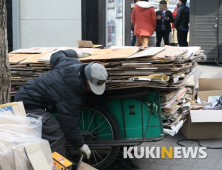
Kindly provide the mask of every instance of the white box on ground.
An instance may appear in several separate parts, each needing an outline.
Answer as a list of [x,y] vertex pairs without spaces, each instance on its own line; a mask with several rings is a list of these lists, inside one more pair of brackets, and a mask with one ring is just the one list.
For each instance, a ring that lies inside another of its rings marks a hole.
[[[222,131],[218,130],[222,128],[222,110],[190,110],[190,114],[187,117],[187,121],[186,121],[181,129],[181,132],[189,139],[211,139],[222,138]],[[199,88],[198,95],[201,101],[208,101],[208,97],[211,96],[215,96],[222,95],[222,78],[200,78],[199,81]],[[202,105],[203,107],[203,104],[198,104],[201,106]]]

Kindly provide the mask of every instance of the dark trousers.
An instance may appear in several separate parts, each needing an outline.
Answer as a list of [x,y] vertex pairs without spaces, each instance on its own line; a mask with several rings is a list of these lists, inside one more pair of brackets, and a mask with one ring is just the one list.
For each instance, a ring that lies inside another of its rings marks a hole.
[[161,31],[163,32],[157,32],[156,35],[157,42],[156,43],[156,47],[160,47],[160,45],[163,37],[164,43],[165,45],[169,45],[169,32]]
[[49,141],[52,152],[56,152],[64,156],[65,156],[66,150],[66,139],[64,134],[61,128],[60,129],[60,125],[56,119],[48,112],[43,109],[26,109],[26,113],[28,114],[29,113],[36,115],[42,116],[42,138]]
[[180,29],[177,29],[177,33],[178,43],[180,47],[188,47],[187,37],[188,33],[188,31],[184,31]]
[[133,36],[133,38],[131,42],[131,46],[135,46],[136,42],[136,36]]

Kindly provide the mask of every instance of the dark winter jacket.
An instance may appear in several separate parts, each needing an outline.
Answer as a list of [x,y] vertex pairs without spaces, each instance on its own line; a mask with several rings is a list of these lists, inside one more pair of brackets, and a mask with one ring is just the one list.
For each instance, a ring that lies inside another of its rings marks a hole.
[[[169,17],[169,19],[167,22],[165,19],[165,32],[171,32],[171,23],[175,22],[174,21],[172,14],[172,12],[168,10],[166,12],[166,17]],[[157,19],[156,32],[161,32],[162,31],[161,28],[162,23],[162,19],[160,20]],[[162,12],[161,11],[157,11],[156,14],[157,17],[159,15],[162,16]]]
[[86,82],[84,74],[84,67],[77,58],[77,53],[73,50],[67,50],[65,51],[59,51],[53,54],[50,61],[51,70],[45,73],[39,77],[31,80],[21,87],[17,93],[15,97],[15,101],[23,101],[26,109],[34,109],[41,108],[45,109],[49,106],[56,107],[58,115],[57,119],[62,129],[66,136],[75,147],[80,148],[84,143],[79,127],[79,113],[83,104],[85,100],[86,92]]
[[188,27],[189,21],[189,7],[185,6],[187,5],[181,4],[178,8],[176,17],[175,18],[175,28],[178,29],[189,29],[189,25]]

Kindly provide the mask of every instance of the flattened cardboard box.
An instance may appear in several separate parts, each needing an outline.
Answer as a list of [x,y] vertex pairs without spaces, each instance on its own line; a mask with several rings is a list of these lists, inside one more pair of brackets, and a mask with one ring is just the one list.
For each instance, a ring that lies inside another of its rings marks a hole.
[[10,64],[17,64],[22,61],[26,59],[32,55],[33,54],[19,54],[9,53],[8,55]]
[[2,110],[7,111],[7,115],[23,116],[26,116],[26,114],[22,100],[21,102],[16,102],[8,103],[0,105],[0,109],[4,109]]
[[195,70],[193,74],[186,80],[186,82],[185,86],[191,90],[192,91],[188,91],[188,93],[192,99],[193,100],[194,100],[196,92],[196,85],[200,76],[201,76],[201,72],[202,73],[199,69],[195,68]]
[[48,163],[39,143],[35,143],[37,144],[32,144],[25,146],[25,149],[28,157],[34,169],[35,170],[51,170],[50,165]]
[[119,59],[125,59],[132,55],[136,53],[139,49],[135,47],[131,47],[133,48],[125,48],[109,49],[103,49],[102,51],[102,49],[94,51],[91,55],[92,56],[81,58],[80,57],[80,61],[91,60],[102,60]]
[[[187,117],[187,121],[186,121],[181,129],[181,131],[184,135],[186,137],[189,139],[213,139],[222,138],[222,131],[219,129],[222,129],[222,110],[191,110],[189,115]],[[220,78],[200,78],[199,81],[199,90],[198,94],[200,98],[201,101],[207,101],[209,96],[213,96],[218,95],[222,92],[222,79]]]
[[79,48],[99,48],[104,46],[101,45],[95,45],[91,42],[93,41],[86,41],[82,40],[81,42],[80,40],[78,41],[77,42],[79,46]]
[[192,100],[194,100],[195,94],[195,86],[194,77],[192,74],[187,80],[185,85],[186,85],[187,90],[188,88],[187,94],[189,94],[189,96],[190,96]]
[[[29,170],[33,169],[32,166],[31,162],[28,158],[26,153],[25,146],[29,147],[31,144],[31,147],[35,147],[35,146],[39,147],[40,146],[39,150],[34,154],[39,155],[40,152],[44,153],[43,154],[43,158],[39,158],[41,159],[45,159],[47,163],[46,166],[50,165],[50,169],[52,169],[52,165],[53,161],[52,159],[50,146],[48,141],[44,140],[39,140],[37,144],[37,142],[33,140],[34,141],[30,141],[30,143],[25,143],[27,144],[20,145],[13,147],[14,156],[15,162],[16,170],[24,170],[24,165]],[[31,143],[35,142],[34,143],[34,144]]]
[[57,47],[31,47],[33,48],[25,49],[20,49],[10,52],[12,54],[39,54],[47,52],[49,52],[53,51],[57,49]]

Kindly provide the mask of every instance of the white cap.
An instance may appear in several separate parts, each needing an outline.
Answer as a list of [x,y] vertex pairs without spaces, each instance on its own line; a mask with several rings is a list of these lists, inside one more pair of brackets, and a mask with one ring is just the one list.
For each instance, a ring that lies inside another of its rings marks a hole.
[[104,93],[105,89],[105,84],[108,77],[107,71],[106,70],[104,66],[98,63],[93,62],[86,66],[84,70],[85,71],[85,75],[89,82],[91,89],[95,94],[100,95]]

